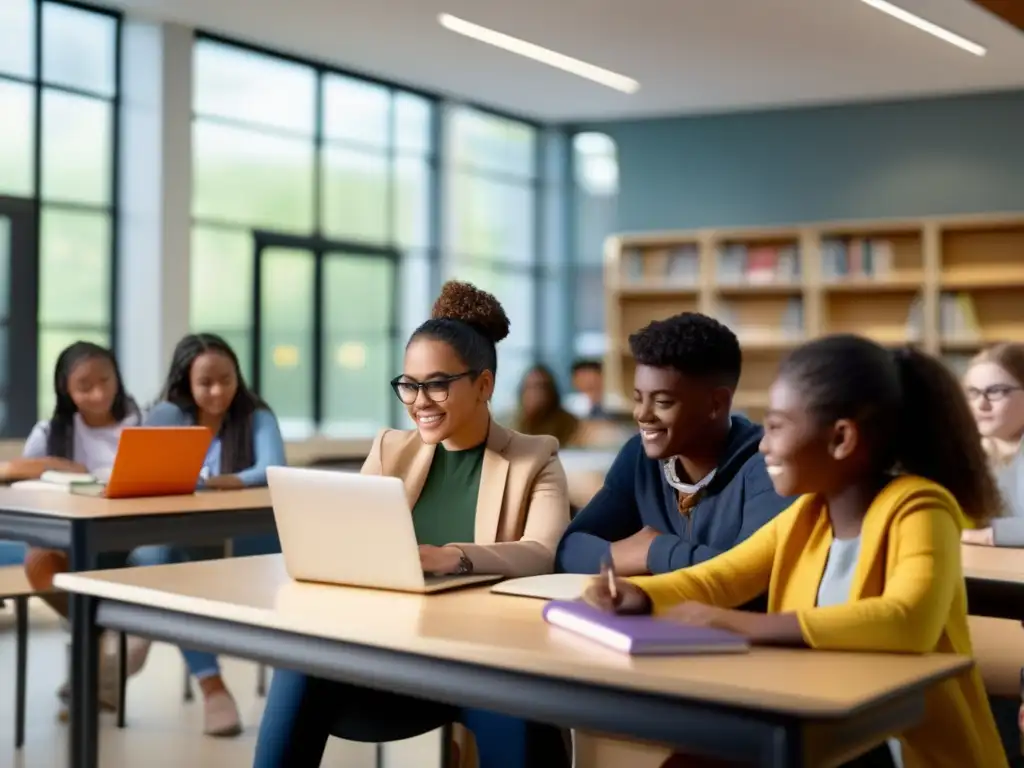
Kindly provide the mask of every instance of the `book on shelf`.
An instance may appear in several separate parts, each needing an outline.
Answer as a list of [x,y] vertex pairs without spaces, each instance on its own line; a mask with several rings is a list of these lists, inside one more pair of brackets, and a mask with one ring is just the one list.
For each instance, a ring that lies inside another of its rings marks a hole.
[[923,299],[921,295],[917,295],[913,300],[908,310],[908,314],[906,324],[905,335],[908,342],[918,342],[922,340],[924,335],[924,312]]
[[845,279],[872,279],[883,280],[891,275],[893,267],[893,246],[890,240],[882,238],[826,238],[821,241],[822,271],[823,278],[827,281],[837,281]]
[[776,246],[750,246],[740,243],[729,243],[719,248],[718,257],[717,278],[719,283],[728,285],[745,284],[766,285],[796,282],[800,277],[799,260],[799,250],[795,244]]
[[626,281],[632,283],[642,282],[645,276],[644,263],[644,254],[639,248],[629,248],[623,254],[623,263]]
[[666,277],[669,284],[674,285],[696,286],[699,282],[700,266],[700,255],[698,246],[694,244],[686,244],[672,249],[668,254],[666,260]]
[[939,330],[941,339],[954,341],[959,340],[971,342],[980,340],[980,326],[974,302],[970,294],[963,292],[944,293],[940,296],[939,311]]
[[740,320],[734,303],[730,302],[721,303],[716,314],[719,322],[733,329],[742,344],[771,343],[781,341],[801,341],[804,337],[804,307],[802,299],[798,297],[793,297],[786,300],[781,316],[778,320],[763,324],[756,324]]
[[[624,277],[628,284],[648,284],[660,286],[679,286],[694,287],[698,285],[700,272],[700,253],[697,243],[688,243],[666,251],[659,249],[649,253],[639,248],[630,248],[623,252]],[[663,274],[657,274],[658,268],[663,266]]]

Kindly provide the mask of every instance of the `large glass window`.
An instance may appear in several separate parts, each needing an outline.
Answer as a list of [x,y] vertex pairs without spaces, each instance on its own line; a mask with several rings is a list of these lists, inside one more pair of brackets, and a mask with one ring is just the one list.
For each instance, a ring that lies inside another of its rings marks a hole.
[[[2,372],[11,389],[26,386],[34,389],[34,399],[39,417],[48,414],[53,405],[53,366],[61,349],[78,338],[112,344],[113,316],[114,231],[116,214],[115,135],[119,15],[48,0],[1,0],[0,5],[0,207],[30,203],[40,236],[32,239],[34,253],[13,253],[12,258],[30,259],[35,266],[20,273],[34,275],[34,285],[20,283],[7,302],[38,301],[37,324],[26,332],[36,335],[37,363],[35,373],[27,375],[23,369]],[[5,421],[4,432],[22,431],[10,427],[12,422]],[[4,273],[0,285],[9,286],[9,273]],[[13,263],[0,267],[5,270],[17,269]]]
[[[371,434],[388,422],[388,383],[400,359],[390,318],[366,327],[376,308],[399,304],[399,341],[426,317],[430,307],[432,264],[438,260],[434,222],[436,162],[433,101],[419,95],[344,75],[324,68],[201,37],[194,47],[193,214],[190,323],[194,330],[219,332],[235,346],[248,377],[256,382],[293,438],[314,430],[346,435]],[[322,254],[326,242],[351,246],[350,251],[393,249],[399,251],[399,295],[393,297],[396,281],[382,277],[394,270],[394,262],[382,256],[379,265],[369,255],[356,261]],[[257,233],[288,237],[306,251],[257,248]],[[314,284],[322,286],[322,312],[310,314]],[[374,403],[358,412],[345,409],[344,403]],[[287,296],[287,286],[296,286],[303,300]],[[259,297],[255,293],[257,258],[261,272]]]
[[538,314],[538,168],[537,129],[527,124],[458,105],[448,111],[447,129],[450,162],[447,183],[445,276],[471,282],[495,295],[502,302],[511,321],[510,337],[499,346],[499,371],[493,405],[500,418],[514,410],[520,378],[537,357],[535,318]]
[[586,131],[573,136],[573,160],[575,191],[574,223],[576,247],[576,280],[574,322],[576,355],[601,357],[605,351],[605,337],[603,258],[604,241],[614,229],[618,191],[618,163],[615,143],[608,135]]

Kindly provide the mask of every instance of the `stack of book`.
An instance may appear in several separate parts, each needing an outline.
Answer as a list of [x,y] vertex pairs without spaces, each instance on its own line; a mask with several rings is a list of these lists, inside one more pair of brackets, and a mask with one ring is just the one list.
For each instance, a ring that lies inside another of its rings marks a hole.
[[980,327],[973,299],[969,293],[957,292],[959,293],[943,293],[940,298],[940,310],[939,327],[941,339],[948,341],[963,341],[972,342],[980,340]]
[[627,283],[632,284],[670,285],[675,286],[696,287],[699,281],[700,265],[699,248],[697,244],[686,244],[667,251],[658,251],[647,253],[638,248],[629,249],[624,255],[625,278]]
[[802,299],[797,297],[787,299],[778,322],[759,324],[744,321],[739,315],[734,304],[729,302],[720,303],[717,312],[717,319],[736,333],[741,343],[750,343],[788,341],[801,341],[804,336],[804,309]]
[[846,279],[884,279],[891,274],[893,267],[893,248],[891,240],[878,238],[828,238],[821,241],[822,269],[823,278],[827,281],[836,281]]
[[720,247],[718,255],[717,282],[724,285],[790,283],[798,281],[800,276],[799,260],[799,250],[796,244],[761,246],[750,246],[740,243],[731,243]]

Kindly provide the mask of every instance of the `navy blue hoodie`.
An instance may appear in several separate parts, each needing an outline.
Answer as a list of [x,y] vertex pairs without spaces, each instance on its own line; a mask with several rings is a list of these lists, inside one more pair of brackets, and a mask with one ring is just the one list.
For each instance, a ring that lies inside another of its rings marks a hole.
[[666,479],[661,461],[646,457],[639,434],[630,439],[617,456],[605,479],[603,487],[571,522],[559,545],[556,556],[557,571],[573,573],[598,573],[602,559],[609,550],[610,543],[624,539],[648,526],[660,532],[650,547],[647,564],[652,574],[665,573],[708,560],[746,539],[795,500],[776,495],[758,447],[763,429],[741,416],[733,416],[727,443],[713,479],[702,491],[702,496],[686,517],[678,511],[677,495]]

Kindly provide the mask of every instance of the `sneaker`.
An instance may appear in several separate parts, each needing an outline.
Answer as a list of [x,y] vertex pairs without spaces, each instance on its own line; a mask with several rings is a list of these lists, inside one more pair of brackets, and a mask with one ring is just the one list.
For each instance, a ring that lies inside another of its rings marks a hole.
[[206,697],[204,703],[204,734],[208,736],[226,738],[237,736],[242,733],[242,726],[236,704],[230,694],[226,691],[219,691]]

